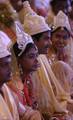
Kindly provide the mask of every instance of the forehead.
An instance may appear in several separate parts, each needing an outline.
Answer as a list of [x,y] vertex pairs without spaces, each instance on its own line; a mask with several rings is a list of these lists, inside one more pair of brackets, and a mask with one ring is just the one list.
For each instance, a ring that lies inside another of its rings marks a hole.
[[9,63],[11,62],[11,56],[6,56],[8,57],[0,58],[0,64]]
[[34,54],[38,53],[38,48],[36,47],[32,48],[30,48],[30,50],[25,54],[31,54],[36,53]]
[[53,34],[54,35],[61,35],[59,36],[69,35],[68,31],[65,29],[60,29],[56,30]]
[[47,32],[42,33],[42,38],[43,36],[46,37],[51,37],[51,31],[47,31]]

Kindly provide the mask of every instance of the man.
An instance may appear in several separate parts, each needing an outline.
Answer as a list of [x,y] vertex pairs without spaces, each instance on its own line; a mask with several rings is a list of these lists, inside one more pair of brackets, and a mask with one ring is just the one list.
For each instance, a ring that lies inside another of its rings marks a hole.
[[0,42],[0,119],[2,120],[6,119],[4,120],[17,120],[21,119],[25,120],[25,119],[29,120],[27,119],[34,120],[41,119],[40,114],[36,111],[35,110],[35,115],[32,109],[27,107],[26,108],[24,107],[23,106],[19,101],[13,92],[11,91],[10,90],[7,86],[6,84],[11,78],[11,66],[10,68],[11,62],[11,54],[7,49],[7,45],[5,43],[6,39],[6,35],[5,33],[3,39],[0,33],[0,39],[1,37]]
[[[16,119],[19,120],[19,117],[15,115],[19,115],[18,114],[17,108],[12,95],[11,94],[9,89],[8,88],[5,84],[6,83],[9,81],[11,74],[11,70],[10,66],[11,60],[11,54],[7,49],[2,40],[1,38],[0,41],[0,100],[1,98],[0,103],[0,109],[1,107],[0,112],[0,117],[1,115],[2,119],[11,120],[15,119],[14,120]],[[11,110],[9,107],[9,103],[7,102],[10,102],[10,104]],[[12,104],[11,99],[13,100],[13,102]],[[15,108],[15,113],[14,111]],[[1,37],[1,33],[0,35]],[[9,97],[11,96],[11,98]],[[13,117],[12,115],[13,113]]]
[[32,10],[28,1],[25,1],[24,4],[24,24],[23,24],[25,32],[32,36],[34,42],[37,46],[38,48],[39,54],[46,54],[48,52],[48,48],[51,44],[51,39],[50,41],[51,34],[51,30],[47,24],[46,23],[44,18],[38,15]]
[[[41,66],[36,73],[37,74],[34,74],[32,78],[33,78],[34,90],[36,94],[35,95],[37,99],[38,103],[38,107],[40,111],[44,114],[51,115],[51,118],[54,114],[55,113],[67,113],[67,108],[66,104],[69,100],[70,96],[69,98],[67,91],[66,93],[65,91],[60,84],[56,78],[53,72],[45,55],[40,55],[42,54],[46,54],[48,50],[48,49],[51,45],[50,36],[50,30],[47,26],[47,24],[46,24],[44,19],[36,14],[30,7],[29,3],[28,2],[24,2],[24,12],[25,10],[24,15],[24,29],[27,33],[31,35],[34,41],[34,42],[38,48],[39,54],[40,54],[38,58],[39,62],[40,62]],[[65,98],[67,99],[64,99]],[[61,101],[62,100],[64,101]]]
[[[30,33],[25,29],[25,27],[24,28],[26,33],[27,32],[28,34],[32,35],[33,38],[35,34],[37,36],[37,34],[39,34],[39,32],[38,33],[36,33],[36,31],[35,31],[31,27],[33,27],[34,26],[34,29],[36,28],[38,30],[38,26],[35,26],[37,21],[39,22],[40,27],[42,26],[42,28],[39,29],[40,33],[44,34],[42,36],[45,37],[45,40],[42,40],[41,47],[39,46],[40,47],[39,49],[41,49],[43,47],[43,44],[45,44],[46,49],[47,49],[48,46],[48,40],[50,36],[50,29],[48,26],[45,22],[44,18],[40,16],[40,19],[39,18],[37,15],[38,19],[37,20],[35,19],[33,26],[32,25],[30,27],[28,26],[29,28],[26,29],[29,29],[30,28],[30,32],[31,30],[34,32],[33,34]],[[20,20],[22,22],[22,24],[25,24],[26,22],[30,22],[30,19],[27,21],[27,17],[26,20],[24,18],[26,16],[26,11],[28,10],[26,9],[25,3],[27,4],[28,7],[28,1],[27,0],[23,3],[23,7],[22,8],[23,8],[23,11],[21,11],[23,15],[22,15],[22,17],[19,18],[23,20]],[[14,3],[14,2],[12,2],[13,0],[11,1],[11,3]],[[32,15],[28,16],[31,17]],[[16,2],[16,4],[19,2]],[[35,13],[35,16],[36,16],[36,13]],[[51,41],[49,40],[49,42]],[[44,41],[45,43],[43,43]],[[34,11],[33,14],[34,14]],[[33,21],[31,20],[31,21]],[[39,20],[41,20],[39,21]],[[40,30],[41,29],[41,31]],[[40,45],[38,44],[38,45]],[[46,51],[48,51],[46,50]],[[13,5],[14,6],[14,5]],[[16,5],[15,5],[16,6]],[[15,7],[14,7],[15,8]],[[31,10],[30,10],[31,11]],[[40,24],[41,24],[41,25]],[[24,25],[25,26],[25,25]],[[39,35],[38,35],[39,36]],[[41,36],[41,35],[40,36]],[[43,39],[43,38],[42,38]],[[45,48],[44,48],[45,49]],[[39,51],[40,52],[40,51]],[[43,52],[43,51],[42,51]]]

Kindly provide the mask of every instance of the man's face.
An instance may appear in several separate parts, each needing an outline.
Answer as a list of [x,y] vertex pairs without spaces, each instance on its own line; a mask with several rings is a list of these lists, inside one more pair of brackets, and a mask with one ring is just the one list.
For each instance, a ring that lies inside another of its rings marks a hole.
[[11,66],[10,68],[11,61],[11,57],[9,55],[8,57],[0,58],[0,84],[1,84],[5,83],[9,81],[11,77]]
[[39,40],[40,41],[36,41],[36,43],[34,40],[35,43],[38,48],[39,54],[47,54],[48,53],[48,49],[51,45],[51,39],[50,41],[51,33],[49,32],[45,32],[43,33],[42,34],[42,35]]
[[23,54],[22,59],[21,57],[19,61],[22,67],[23,71],[24,72],[28,73],[31,72],[36,71],[39,66],[38,59],[37,61],[38,54],[38,50],[34,48],[31,48],[30,51],[25,54]]
[[59,51],[63,51],[63,50],[68,44],[70,40],[70,36],[68,32],[64,29],[58,29],[57,31],[52,34],[52,44],[55,50],[59,52]]

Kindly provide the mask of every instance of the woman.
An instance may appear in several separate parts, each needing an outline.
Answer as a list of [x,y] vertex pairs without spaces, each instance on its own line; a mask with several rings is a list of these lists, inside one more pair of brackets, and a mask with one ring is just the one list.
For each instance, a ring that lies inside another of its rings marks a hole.
[[57,60],[61,60],[67,63],[72,67],[73,66],[72,59],[73,58],[72,55],[73,47],[72,46],[73,44],[71,34],[71,30],[70,25],[68,19],[68,17],[61,11],[60,11],[55,18],[54,21],[53,29],[51,38],[52,42],[52,49],[53,49],[51,53],[52,53],[51,57],[50,57],[53,62]]
[[52,45],[53,51],[51,51],[50,64],[51,62],[52,69],[57,79],[60,83],[60,84],[65,91],[69,92],[72,97],[73,91],[73,69],[72,71],[73,65],[73,60],[72,51],[73,47],[72,49],[73,42],[71,36],[71,31],[69,23],[68,18],[61,10],[56,17],[54,21],[54,29],[52,33]]
[[14,87],[10,87],[18,94],[19,98],[22,102],[23,104],[28,105],[34,107],[34,102],[36,105],[36,101],[33,100],[33,93],[32,91],[33,87],[31,79],[31,77],[30,77],[32,72],[35,71],[36,71],[37,67],[39,66],[37,58],[38,56],[38,50],[34,43],[33,42],[31,38],[32,37],[30,37],[26,34],[20,30],[18,23],[16,23],[16,28],[17,32],[16,30],[17,33],[18,43],[16,42],[13,47],[17,62],[19,71],[20,72],[20,76],[22,80],[21,82],[21,80],[17,82],[18,81],[14,81],[15,87],[13,86]]

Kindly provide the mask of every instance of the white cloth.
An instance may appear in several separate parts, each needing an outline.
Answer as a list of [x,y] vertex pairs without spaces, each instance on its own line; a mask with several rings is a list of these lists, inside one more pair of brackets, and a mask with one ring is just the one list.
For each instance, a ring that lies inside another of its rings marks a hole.
[[10,42],[11,41],[8,37],[4,32],[0,31],[0,58],[1,58],[11,55],[11,54],[8,49],[8,47],[7,49],[8,45]]

